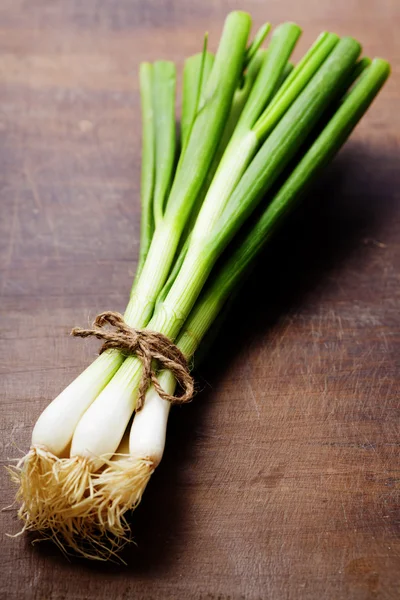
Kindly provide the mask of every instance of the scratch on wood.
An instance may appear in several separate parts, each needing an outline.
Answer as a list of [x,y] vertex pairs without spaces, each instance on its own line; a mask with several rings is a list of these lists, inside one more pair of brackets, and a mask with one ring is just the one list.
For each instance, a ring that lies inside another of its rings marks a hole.
[[18,226],[19,193],[15,190],[15,195],[13,195],[13,203],[11,223],[8,242],[5,254],[4,265],[4,275],[2,279],[1,291],[3,293],[8,282],[9,269],[12,261],[15,244],[16,234]]
[[257,414],[257,418],[260,419],[261,417],[259,406],[256,399],[251,383],[251,378],[247,377],[246,380],[247,386],[249,390],[251,398],[252,398],[255,408]]
[[39,210],[44,217],[52,236],[55,255],[56,258],[59,258],[59,251],[57,239],[53,223],[42,202],[39,191],[36,184],[35,180],[29,167],[25,163],[24,169],[24,173],[27,181],[30,188],[36,205]]

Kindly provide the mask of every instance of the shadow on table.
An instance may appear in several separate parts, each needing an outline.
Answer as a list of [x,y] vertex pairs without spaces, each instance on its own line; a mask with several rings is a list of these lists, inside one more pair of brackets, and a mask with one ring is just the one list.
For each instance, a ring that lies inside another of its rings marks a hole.
[[[144,501],[132,516],[132,529],[137,545],[130,545],[121,555],[128,564],[128,569],[124,566],[70,559],[84,570],[136,575],[151,573],[156,577],[177,560],[177,545],[173,541],[182,537],[189,508],[184,501],[180,474],[185,464],[190,464],[193,458],[193,440],[198,429],[207,424],[207,404],[212,401],[212,391],[206,381],[217,382],[249,339],[264,338],[278,320],[304,305],[307,297],[324,288],[334,272],[338,274],[355,255],[358,266],[369,262],[369,252],[378,251],[380,236],[388,230],[396,205],[396,195],[400,182],[398,158],[393,154],[385,153],[353,142],[348,144],[336,159],[324,172],[298,208],[287,220],[258,262],[257,268],[241,292],[210,353],[209,359],[202,364],[198,380],[202,389],[201,398],[187,406],[175,409],[169,425],[167,446],[162,464],[146,490]],[[38,551],[55,557],[56,551],[51,543],[42,543],[35,546]],[[55,559],[61,564],[67,564],[61,554]]]

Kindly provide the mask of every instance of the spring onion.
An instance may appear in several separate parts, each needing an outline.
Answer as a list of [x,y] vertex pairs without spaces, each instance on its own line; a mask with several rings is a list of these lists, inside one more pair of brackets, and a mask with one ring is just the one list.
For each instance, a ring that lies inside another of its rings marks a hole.
[[[295,67],[289,61],[301,31],[295,23],[285,23],[276,28],[266,51],[260,47],[270,27],[264,24],[249,45],[250,16],[236,11],[228,16],[216,56],[206,50],[186,61],[184,71],[180,154],[178,158],[175,127],[175,66],[169,62],[144,63],[140,70],[143,130],[142,165],[142,218],[140,254],[137,273],[124,319],[128,325],[165,334],[190,361],[204,336],[233,295],[248,268],[315,175],[341,147],[388,77],[389,65],[381,59],[358,59],[362,48],[355,39],[324,32]],[[40,416],[33,430],[31,449],[12,472],[19,486],[18,497],[22,504],[19,514],[26,528],[48,533],[62,548],[69,547],[89,558],[106,559],[114,556],[129,536],[128,512],[136,507],[164,451],[170,403],[160,397],[150,384],[142,411],[135,411],[143,364],[135,355],[125,356],[117,350],[107,350],[56,398]],[[177,384],[171,370],[160,370],[158,380],[164,390],[173,395]],[[247,233],[238,244],[236,234],[247,226]],[[248,220],[257,208],[257,217],[250,225]],[[271,196],[271,189],[279,182],[279,189]],[[229,246],[222,263],[217,261]]]

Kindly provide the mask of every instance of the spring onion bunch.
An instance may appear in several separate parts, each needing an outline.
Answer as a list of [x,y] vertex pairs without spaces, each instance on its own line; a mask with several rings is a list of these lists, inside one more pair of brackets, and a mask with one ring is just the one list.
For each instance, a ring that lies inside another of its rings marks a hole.
[[[124,317],[128,325],[165,334],[191,362],[202,340],[243,279],[248,268],[317,173],[341,147],[390,74],[388,63],[380,59],[360,59],[361,47],[355,39],[324,32],[295,66],[288,62],[302,30],[294,23],[285,23],[274,29],[267,50],[260,48],[271,26],[264,24],[249,44],[250,15],[235,11],[227,17],[216,55],[207,51],[207,39],[201,53],[185,61],[180,144],[175,132],[175,101],[176,71],[173,62],[142,63],[140,70],[143,128],[142,163],[142,213],[140,257],[131,295]],[[142,367],[138,357],[107,349],[45,409],[34,427],[30,451],[11,472],[19,487],[17,495],[24,527],[50,535],[63,549],[69,546],[89,558],[106,559],[113,556],[129,537],[128,513],[138,505],[149,479],[163,457],[170,403],[160,398],[153,385],[149,387],[142,410],[136,410]],[[171,371],[160,370],[157,379],[166,392],[173,395],[177,384]]]

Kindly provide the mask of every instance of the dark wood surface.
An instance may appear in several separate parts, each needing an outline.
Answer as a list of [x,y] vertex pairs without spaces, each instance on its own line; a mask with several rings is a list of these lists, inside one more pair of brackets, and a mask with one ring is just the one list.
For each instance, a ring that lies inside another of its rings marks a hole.
[[[2,535],[0,593],[4,599],[158,599],[281,600],[394,599],[400,597],[399,440],[399,407],[400,95],[398,30],[400,11],[398,0],[340,0],[260,2],[242,2],[256,22],[294,20],[305,28],[296,56],[325,28],[360,38],[367,54],[384,56],[394,64],[392,79],[344,149],[264,255],[200,373],[201,393],[191,405],[173,410],[165,457],[132,521],[137,544],[124,554],[128,567],[65,559],[51,544],[31,545],[28,535],[13,540]],[[206,29],[214,46],[226,12],[239,4],[223,0],[133,0],[2,0],[0,10],[1,361],[1,447],[4,463],[29,447],[32,425],[46,404],[93,359],[97,346],[70,338],[67,331],[105,309],[123,310],[135,268],[139,228],[140,121],[137,69],[141,59],[172,58],[181,68],[184,57],[199,50]],[[2,513],[1,532],[18,532],[15,510]],[[13,491],[2,469],[1,504],[11,503]]]

